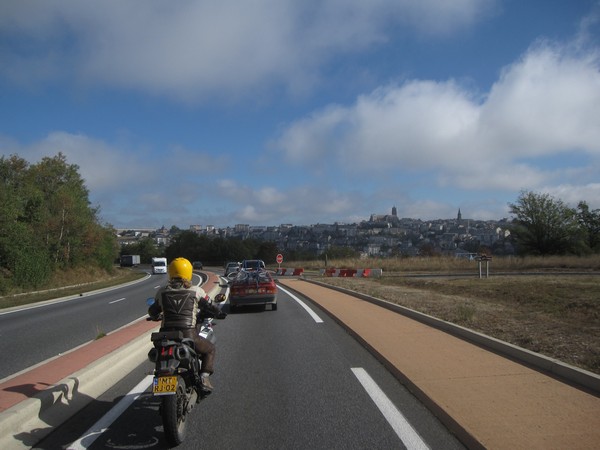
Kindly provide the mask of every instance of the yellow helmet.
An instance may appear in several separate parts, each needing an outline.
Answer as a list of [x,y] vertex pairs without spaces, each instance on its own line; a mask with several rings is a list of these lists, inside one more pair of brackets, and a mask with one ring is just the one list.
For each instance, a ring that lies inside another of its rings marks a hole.
[[168,274],[170,280],[178,278],[188,281],[191,281],[193,269],[190,261],[182,257],[178,257],[171,261],[168,268]]

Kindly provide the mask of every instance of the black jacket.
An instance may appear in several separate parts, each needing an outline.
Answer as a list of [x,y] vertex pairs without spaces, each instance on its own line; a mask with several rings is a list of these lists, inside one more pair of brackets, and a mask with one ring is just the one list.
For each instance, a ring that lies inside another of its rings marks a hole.
[[204,291],[199,286],[193,286],[186,288],[180,285],[168,285],[160,289],[156,294],[155,301],[148,309],[148,314],[152,317],[157,317],[163,312],[162,328],[184,329],[195,328],[197,319],[197,315],[200,310],[201,305],[205,304],[209,305]]

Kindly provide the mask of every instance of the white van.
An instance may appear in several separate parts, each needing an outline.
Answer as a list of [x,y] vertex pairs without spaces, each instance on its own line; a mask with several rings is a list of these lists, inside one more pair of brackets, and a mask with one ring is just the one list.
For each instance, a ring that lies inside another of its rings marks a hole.
[[163,257],[153,257],[152,260],[152,274],[167,274],[167,259]]

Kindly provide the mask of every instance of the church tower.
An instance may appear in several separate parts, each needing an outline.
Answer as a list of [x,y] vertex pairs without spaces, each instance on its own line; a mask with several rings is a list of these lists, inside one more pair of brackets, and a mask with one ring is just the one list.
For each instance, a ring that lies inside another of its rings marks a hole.
[[462,216],[460,208],[459,207],[457,217],[457,221],[459,221],[459,223],[462,219]]
[[397,217],[397,209],[394,205],[392,208],[392,216]]

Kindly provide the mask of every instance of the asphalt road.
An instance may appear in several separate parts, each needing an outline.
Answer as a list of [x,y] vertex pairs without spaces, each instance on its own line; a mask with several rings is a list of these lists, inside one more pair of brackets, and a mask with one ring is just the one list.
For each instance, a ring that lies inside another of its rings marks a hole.
[[3,363],[0,367],[0,380],[97,338],[102,333],[107,334],[145,315],[147,310],[146,298],[154,296],[157,288],[166,281],[165,275],[155,275],[134,284],[116,289],[46,302],[11,310],[0,310],[0,351]]
[[[215,392],[194,409],[189,418],[187,439],[179,448],[186,449],[290,449],[443,448],[447,449],[462,448],[460,444],[421,403],[416,400],[392,375],[349,335],[332,320],[304,299],[299,299],[313,310],[312,315],[292,297],[280,290],[277,312],[247,306],[216,325],[217,349],[216,372],[213,377]],[[45,449],[64,448],[87,433],[83,448],[166,448],[158,408],[159,401],[151,396],[146,389],[116,420],[100,425],[94,432],[94,425],[105,414],[113,411],[118,402],[152,371],[152,363],[145,363],[129,374],[118,384],[39,444],[36,448]]]

